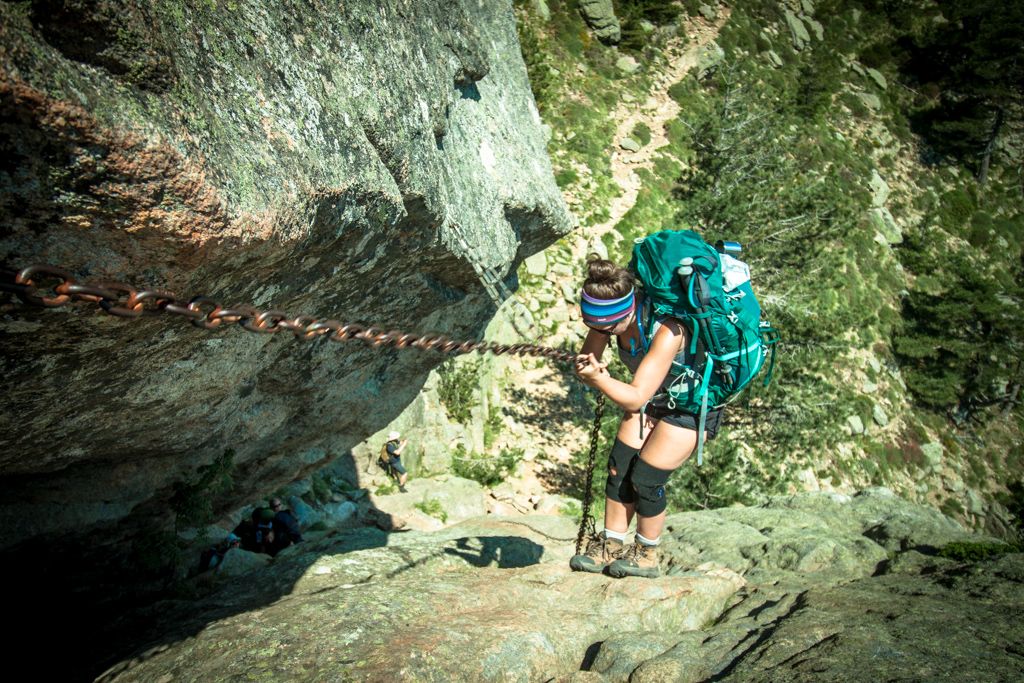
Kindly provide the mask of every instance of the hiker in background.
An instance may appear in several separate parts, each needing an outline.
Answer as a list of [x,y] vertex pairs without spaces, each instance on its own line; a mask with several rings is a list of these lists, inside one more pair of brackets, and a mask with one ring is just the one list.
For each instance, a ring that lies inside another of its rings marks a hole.
[[281,499],[276,497],[270,500],[270,508],[274,515],[272,523],[274,540],[272,556],[276,554],[285,548],[303,541],[298,522],[291,510],[284,508]]
[[274,555],[275,534],[274,529],[274,511],[267,507],[258,505],[253,510],[249,519],[242,522],[234,531],[242,538],[242,547],[246,550],[253,552]]
[[213,569],[219,568],[228,552],[233,549],[240,547],[241,538],[233,532],[227,535],[222,541],[204,550],[201,555],[199,566],[200,573]]
[[399,490],[403,493],[408,492],[405,488],[405,484],[408,478],[407,473],[401,462],[400,457],[403,450],[407,444],[407,439],[401,439],[401,434],[397,431],[391,431],[387,436],[387,440],[380,455],[380,460],[384,467],[388,475],[396,478],[399,485]]
[[[616,440],[609,455],[604,530],[591,538],[584,553],[571,558],[570,565],[576,571],[607,572],[614,577],[635,576],[655,578],[659,573],[657,549],[666,515],[665,485],[672,472],[686,461],[697,444],[698,415],[674,411],[664,405],[651,403],[652,396],[663,391],[669,381],[673,361],[689,352],[691,329],[676,319],[641,320],[642,303],[632,272],[591,254],[581,294],[582,319],[589,329],[576,363],[576,373],[584,383],[602,392],[624,410]],[[610,344],[633,375],[630,384],[612,378],[601,357]],[[715,438],[722,416],[721,409],[707,412],[704,438]],[[625,546],[626,533],[635,514],[637,522],[634,544]]]

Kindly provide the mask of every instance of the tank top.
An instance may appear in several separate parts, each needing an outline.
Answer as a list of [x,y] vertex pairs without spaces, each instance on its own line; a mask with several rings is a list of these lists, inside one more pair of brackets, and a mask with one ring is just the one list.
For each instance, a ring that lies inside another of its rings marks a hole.
[[[629,371],[635,374],[647,352],[645,337],[645,322],[642,317],[644,309],[642,300],[637,303],[637,324],[639,328],[639,344],[631,343],[631,349],[626,349],[622,347],[617,337],[615,342],[619,358]],[[676,354],[676,361],[683,362],[692,362],[688,349],[689,345],[684,338],[680,351]],[[669,373],[664,379],[657,393],[663,393],[671,383],[673,378]],[[650,338],[653,339],[656,332],[661,325],[660,321],[654,320],[651,326]]]

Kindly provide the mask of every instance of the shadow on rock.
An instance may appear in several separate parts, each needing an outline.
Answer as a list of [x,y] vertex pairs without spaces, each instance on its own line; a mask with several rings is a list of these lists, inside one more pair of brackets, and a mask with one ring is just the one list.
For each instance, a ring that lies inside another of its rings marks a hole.
[[463,538],[456,540],[456,548],[446,548],[444,552],[458,557],[476,567],[494,566],[501,568],[520,568],[539,563],[545,549],[531,540],[519,537],[497,536],[493,537]]
[[[237,574],[225,575],[210,571],[182,580],[167,576],[168,558],[151,557],[164,563],[150,567],[145,561],[146,555],[125,556],[114,529],[110,534],[98,533],[76,544],[24,544],[0,555],[9,591],[8,608],[18,617],[19,627],[10,642],[22,656],[33,658],[37,668],[62,681],[91,681],[113,666],[119,670],[196,635],[214,622],[235,615],[257,611],[300,589],[321,558],[345,556],[360,551],[387,547],[395,525],[389,514],[370,505],[361,515],[363,522],[372,526],[332,530],[322,535],[310,534],[307,541],[286,548],[265,566]],[[371,580],[375,570],[369,569],[346,578],[351,584]],[[61,657],[42,656],[56,641],[60,643]],[[173,545],[158,546],[171,553]]]

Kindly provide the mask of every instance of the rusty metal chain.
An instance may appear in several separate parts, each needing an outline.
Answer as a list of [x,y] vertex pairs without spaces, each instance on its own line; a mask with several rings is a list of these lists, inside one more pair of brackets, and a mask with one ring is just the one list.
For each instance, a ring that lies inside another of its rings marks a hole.
[[605,403],[605,395],[599,392],[596,397],[594,421],[591,434],[589,455],[588,460],[580,526],[576,540],[575,554],[579,555],[582,550],[584,539],[588,536],[592,536],[596,533],[595,520],[590,514],[590,509],[593,498],[592,484],[601,427]]
[[475,352],[502,355],[534,356],[567,362],[575,361],[577,354],[555,348],[532,344],[503,344],[481,341],[457,341],[441,335],[420,335],[305,315],[293,316],[281,310],[258,310],[251,306],[225,307],[210,297],[196,296],[185,301],[172,292],[158,289],[138,289],[119,282],[78,282],[67,270],[49,265],[32,265],[14,273],[7,271],[0,273],[0,290],[12,293],[25,303],[46,307],[60,307],[79,301],[94,303],[107,314],[132,319],[147,315],[163,313],[183,317],[199,328],[214,330],[237,324],[249,332],[262,333],[292,332],[297,339],[308,340],[324,337],[335,342],[357,339],[378,347],[430,349],[453,355]]

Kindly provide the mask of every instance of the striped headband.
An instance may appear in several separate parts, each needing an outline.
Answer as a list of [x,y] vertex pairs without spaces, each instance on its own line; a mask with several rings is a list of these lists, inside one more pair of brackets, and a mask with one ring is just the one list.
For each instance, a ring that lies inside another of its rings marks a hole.
[[589,326],[597,326],[601,327],[612,326],[629,316],[635,310],[635,296],[632,289],[625,296],[615,299],[601,299],[588,295],[585,291],[581,291],[581,307],[583,322]]

